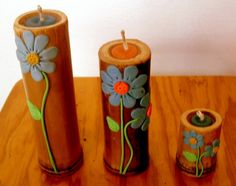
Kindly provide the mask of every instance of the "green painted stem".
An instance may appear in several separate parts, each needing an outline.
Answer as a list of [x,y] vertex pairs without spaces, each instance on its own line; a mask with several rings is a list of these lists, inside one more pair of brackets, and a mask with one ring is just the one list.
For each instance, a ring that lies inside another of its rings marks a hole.
[[196,176],[198,176],[198,171],[199,173],[198,167],[199,161],[200,151],[200,147],[198,147],[198,151],[196,163]]
[[197,176],[200,177],[201,177],[204,171],[204,167],[202,163],[202,159],[205,154],[207,153],[205,152],[203,153],[202,153],[199,159],[199,160],[201,167],[201,171],[199,175]]
[[133,149],[128,137],[127,133],[127,129],[133,122],[137,120],[138,119],[135,119],[130,121],[125,125],[124,130],[124,136],[127,143],[129,147],[130,151],[130,157],[126,166],[122,173],[124,175],[126,174],[127,170],[128,169],[131,162],[132,162],[133,156]]
[[124,161],[124,131],[123,116],[123,100],[121,96],[120,101],[120,122],[121,138],[121,156],[120,169],[119,173],[122,174],[123,167]]
[[58,173],[58,170],[56,166],[54,158],[52,152],[49,142],[46,126],[45,122],[44,115],[45,106],[49,90],[49,81],[47,76],[46,73],[42,72],[41,72],[45,80],[46,86],[46,90],[45,90],[42,102],[41,109],[41,119],[42,129],[45,140],[48,153],[50,162],[52,166],[55,173]]

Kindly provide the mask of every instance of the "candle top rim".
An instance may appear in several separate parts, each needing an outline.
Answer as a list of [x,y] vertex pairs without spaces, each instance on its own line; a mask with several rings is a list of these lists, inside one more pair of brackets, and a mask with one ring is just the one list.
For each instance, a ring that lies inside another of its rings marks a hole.
[[[222,123],[222,118],[220,114],[212,110],[204,108],[196,108],[194,109],[188,110],[183,113],[180,118],[181,121],[183,125],[190,129],[193,129],[199,132],[203,132],[212,131],[218,128]],[[204,127],[194,125],[190,122],[188,120],[189,115],[194,114],[199,110],[205,113],[210,113],[210,116],[211,114],[213,118],[214,116],[214,120],[212,124],[208,126],[204,126]]]
[[119,40],[113,40],[106,43],[101,46],[98,53],[100,60],[101,60],[106,63],[118,65],[122,66],[123,65],[136,65],[140,63],[144,63],[149,59],[151,58],[151,51],[148,45],[141,41],[136,39],[126,39],[127,43],[135,45],[139,50],[140,52],[134,57],[127,59],[118,59],[111,55],[110,51],[115,45],[119,45],[123,43],[122,39],[117,39]]
[[66,14],[61,11],[57,10],[48,9],[44,9],[43,11],[45,15],[54,16],[56,18],[56,22],[53,24],[45,26],[35,27],[31,26],[27,26],[24,24],[26,20],[35,16],[38,15],[38,11],[36,10],[26,12],[20,15],[16,18],[14,23],[14,27],[19,27],[27,30],[28,29],[35,30],[48,29],[53,27],[58,26],[65,23],[68,20]]

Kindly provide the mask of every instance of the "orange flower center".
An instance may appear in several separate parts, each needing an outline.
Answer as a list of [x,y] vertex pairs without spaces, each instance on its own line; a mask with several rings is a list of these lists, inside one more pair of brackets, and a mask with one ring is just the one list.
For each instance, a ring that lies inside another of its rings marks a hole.
[[35,65],[39,63],[39,57],[37,53],[33,52],[29,53],[26,57],[27,60],[30,65]]
[[149,118],[151,116],[152,110],[152,104],[150,103],[147,110],[146,114]]
[[129,85],[125,82],[122,81],[115,83],[114,88],[115,92],[120,95],[123,95],[127,93],[129,89]]
[[214,153],[216,154],[218,150],[218,147],[214,147],[213,150]]
[[192,144],[192,145],[197,143],[197,139],[193,137],[189,138],[189,143]]

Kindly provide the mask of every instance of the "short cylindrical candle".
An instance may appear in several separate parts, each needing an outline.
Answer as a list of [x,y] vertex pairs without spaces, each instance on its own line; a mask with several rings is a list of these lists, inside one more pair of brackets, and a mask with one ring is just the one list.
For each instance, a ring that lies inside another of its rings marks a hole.
[[117,40],[106,43],[99,49],[101,83],[102,95],[103,115],[105,135],[105,142],[104,157],[105,167],[112,172],[124,175],[127,173],[136,173],[142,171],[147,167],[149,158],[148,151],[148,127],[150,120],[151,110],[149,81],[150,77],[150,63],[151,53],[149,47],[144,43],[138,40],[130,39],[124,40]]
[[197,177],[200,177],[214,170],[216,165],[216,159],[217,161],[216,155],[219,148],[220,142],[220,136],[222,121],[222,119],[220,115],[214,111],[207,109],[197,109],[189,110],[183,113],[180,120],[180,126],[178,144],[178,148],[176,158],[176,162],[178,167],[184,172]]
[[39,11],[34,11],[28,12],[20,16],[15,20],[14,27],[16,38],[17,52],[17,57],[20,62],[27,102],[32,118],[34,130],[36,135],[38,158],[42,169],[48,172],[58,174],[67,173],[71,172],[80,166],[82,162],[82,149],[80,144],[75,101],[70,49],[68,29],[68,21],[66,15],[60,11],[52,10],[43,10],[44,19],[40,20]]

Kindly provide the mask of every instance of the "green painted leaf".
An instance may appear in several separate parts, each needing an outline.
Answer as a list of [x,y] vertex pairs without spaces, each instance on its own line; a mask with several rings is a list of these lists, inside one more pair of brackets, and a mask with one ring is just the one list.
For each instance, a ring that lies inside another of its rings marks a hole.
[[190,152],[186,151],[184,151],[183,154],[186,159],[191,162],[195,162],[197,160],[197,156],[194,154]]
[[106,119],[110,130],[114,132],[118,132],[120,128],[118,123],[111,118],[112,117],[107,116]]
[[39,109],[29,100],[27,100],[27,105],[28,103],[29,110],[33,119],[36,120],[40,120],[41,118],[41,113]]

